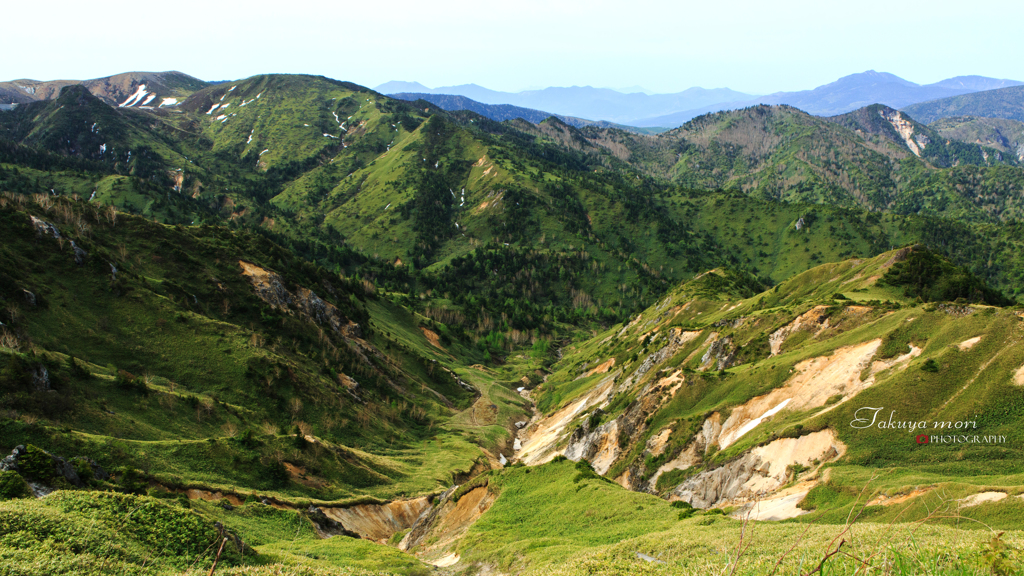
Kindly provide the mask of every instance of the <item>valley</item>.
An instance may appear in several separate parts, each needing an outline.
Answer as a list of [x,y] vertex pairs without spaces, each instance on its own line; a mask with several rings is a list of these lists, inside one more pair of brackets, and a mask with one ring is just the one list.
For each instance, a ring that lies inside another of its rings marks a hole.
[[210,84],[179,73],[131,73],[83,83],[12,83],[25,95],[0,121],[0,452],[0,562],[14,574],[804,574],[826,566],[832,573],[987,574],[1013,563],[1024,536],[1021,446],[1016,431],[1024,404],[1021,202],[1024,178],[1013,120],[958,116],[924,124],[910,111],[874,104],[824,119],[787,105],[760,105],[698,116],[676,129],[654,134],[555,118],[493,120],[472,111],[444,110],[425,100],[401,101],[352,83],[317,76],[272,74]]

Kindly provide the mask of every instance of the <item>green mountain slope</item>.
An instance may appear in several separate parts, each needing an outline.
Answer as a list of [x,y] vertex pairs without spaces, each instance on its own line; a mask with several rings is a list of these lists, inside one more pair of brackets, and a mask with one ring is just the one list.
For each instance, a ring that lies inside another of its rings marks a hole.
[[[897,111],[878,105],[824,120],[785,106],[763,106],[702,116],[677,129],[654,137],[584,129],[592,143],[600,146],[647,173],[689,188],[733,188],[754,196],[776,200],[821,203],[905,214],[932,214],[959,220],[980,221],[1018,218],[1015,190],[1021,186],[1021,173],[1016,155],[1003,154],[999,149],[948,139]],[[938,202],[929,210],[920,205],[923,198],[935,198]]]
[[[657,305],[627,323],[568,349],[553,375],[531,392],[546,417],[523,430],[521,458],[527,465],[546,461],[558,454],[590,461],[598,472],[629,488],[685,500],[698,507],[743,505],[757,499],[772,502],[784,487],[799,486],[804,502],[789,512],[816,521],[842,521],[860,490],[875,503],[926,486],[966,493],[989,490],[1015,493],[1021,471],[1011,438],[1017,411],[1024,402],[1017,375],[1024,360],[1019,344],[1021,321],[1016,311],[990,306],[1004,302],[975,277],[953,267],[923,247],[910,247],[869,259],[827,264],[802,273],[766,292],[750,295],[745,284],[729,272],[713,271],[679,287]],[[919,445],[914,434],[962,434],[967,420],[971,436],[1002,439],[985,443]],[[917,500],[905,505],[872,509],[881,519],[922,513]],[[893,421],[914,422],[917,429],[876,425],[893,411]],[[985,511],[989,518],[1011,528],[1008,512]],[[885,477],[868,480],[869,469],[886,468]]]
[[920,122],[929,124],[943,118],[963,116],[972,116],[1010,119],[1024,122],[1021,104],[1024,99],[1024,86],[1015,86],[940,99],[911,105],[901,109]]
[[966,142],[973,142],[997,149],[1006,154],[1015,155],[1020,159],[1024,159],[1024,122],[999,118],[990,118],[966,116],[942,118],[932,123],[930,127],[943,136],[949,138]]

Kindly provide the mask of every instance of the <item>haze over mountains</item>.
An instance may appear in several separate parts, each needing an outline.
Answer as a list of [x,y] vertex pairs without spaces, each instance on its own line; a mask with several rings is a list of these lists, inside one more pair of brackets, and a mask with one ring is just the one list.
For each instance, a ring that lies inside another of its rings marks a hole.
[[756,96],[725,88],[707,89],[695,87],[673,94],[648,94],[637,92],[627,94],[607,88],[595,88],[588,86],[556,87],[512,93],[495,91],[473,84],[430,89],[416,82],[389,82],[376,87],[376,91],[386,94],[408,93],[419,94],[443,94],[463,96],[484,104],[507,104],[545,111],[556,114],[627,124],[632,124],[641,119],[709,106],[719,103],[750,100]]
[[484,104],[506,104],[594,120],[603,120],[640,127],[676,127],[695,117],[706,113],[741,108],[758,104],[787,104],[814,115],[831,116],[845,113],[876,103],[895,108],[932,100],[1020,85],[1020,81],[973,76],[960,76],[925,85],[920,85],[889,73],[870,71],[846,76],[834,82],[809,90],[782,92],[761,96],[752,96],[724,88],[714,89],[692,88],[676,94],[625,94],[613,90],[586,87],[553,88],[515,93],[494,91],[472,84],[431,89],[415,82],[389,82],[376,87],[378,92],[409,98],[426,94],[443,94],[463,96]]

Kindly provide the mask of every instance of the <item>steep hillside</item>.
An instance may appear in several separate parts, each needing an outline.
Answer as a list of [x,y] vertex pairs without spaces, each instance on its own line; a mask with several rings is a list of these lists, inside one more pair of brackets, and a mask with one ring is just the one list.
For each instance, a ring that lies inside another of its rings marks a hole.
[[943,118],[966,116],[1001,118],[1024,121],[1024,85],[1008,87],[939,99],[906,106],[902,110],[919,121],[928,124]]
[[[579,130],[554,119],[536,125],[521,121],[497,123],[468,112],[449,113],[383,97],[358,86],[317,77],[269,75],[205,88],[177,107],[177,111],[108,109],[80,88],[69,87],[64,102],[36,103],[0,116],[6,136],[24,146],[10,151],[5,186],[24,192],[74,193],[169,223],[224,223],[260,232],[328,268],[367,275],[387,290],[415,296],[425,310],[453,310],[475,337],[487,337],[493,318],[511,318],[503,339],[530,329],[550,333],[561,323],[616,321],[650,303],[671,284],[718,264],[744,265],[777,281],[828,259],[870,255],[905,242],[935,240],[925,219],[901,218],[864,235],[865,214],[821,208],[852,234],[824,239],[831,228],[810,231],[826,245],[805,246],[764,240],[764,231],[779,239],[815,208],[752,203],[743,221],[763,229],[758,245],[736,241],[739,228],[718,218],[719,199],[690,189],[739,186],[750,195],[775,201],[823,203],[976,221],[999,221],[1016,215],[1016,166],[935,168],[928,162],[971,161],[996,162],[999,151],[946,143],[927,128],[911,123],[911,143],[931,138],[919,160],[882,112],[862,111],[875,124],[851,117],[853,130],[785,108],[759,108],[707,117],[670,134],[651,137],[592,127]],[[938,246],[1003,289],[1016,289],[1017,269],[971,259],[997,249],[1009,255],[1016,243],[1005,231],[971,230]],[[9,170],[28,167],[18,156],[41,148],[51,155],[32,160],[36,173]],[[93,162],[89,171],[72,171],[58,165],[70,156]],[[529,261],[530,276],[515,267]],[[474,271],[463,283],[450,279]]]
[[998,150],[1006,154],[1015,155],[1019,161],[1024,161],[1024,122],[1006,119],[966,116],[942,118],[933,123],[929,126],[943,137],[964,142],[971,142]]
[[756,106],[742,110],[702,116],[677,129],[651,137],[585,128],[587,139],[654,177],[664,178],[688,188],[734,188],[761,198],[828,204],[907,214],[933,215],[968,221],[1014,220],[1020,211],[1014,191],[1023,185],[1019,158],[993,147],[952,140],[890,108],[874,105],[842,116],[822,120],[789,107]]
[[[1008,439],[1023,398],[1015,377],[1024,361],[1020,315],[994,306],[1006,302],[976,279],[921,247],[909,247],[868,260],[855,260],[816,267],[766,292],[752,295],[750,286],[729,272],[713,271],[686,284],[634,320],[569,349],[552,376],[530,392],[544,416],[522,430],[520,459],[531,465],[559,455],[591,461],[595,470],[627,487],[681,499],[701,508],[770,500],[778,490],[798,480],[803,491],[823,492],[823,470],[831,493],[861,490],[865,466],[891,468],[889,476],[868,488],[879,493],[904,490],[907,477],[930,478],[924,482],[990,486],[989,474],[1004,475],[1003,492],[1013,487],[1009,479],[1022,473],[1013,444],[1002,441],[988,445],[915,447],[915,431],[904,424],[895,428],[860,423],[866,406],[884,406],[884,419],[917,423],[918,433],[949,434],[938,422],[970,422],[971,434]],[[812,518],[836,518],[833,506],[848,501],[834,496],[827,501],[806,500],[792,515],[817,509]],[[957,452],[958,464],[949,463],[946,454]]]
[[[875,523],[858,532],[878,537],[925,522],[923,531],[884,550],[884,561],[943,562],[965,574],[991,573],[993,562],[978,535],[952,525],[967,518],[1001,529],[1019,529],[1021,457],[1013,442],[917,444],[908,428],[855,427],[862,407],[890,407],[893,422],[968,423],[979,435],[1011,438],[1020,410],[1021,319],[1001,292],[1019,299],[1024,275],[1024,228],[1016,219],[1021,168],[1003,150],[955,141],[888,108],[872,107],[826,122],[785,107],[764,107],[705,117],[664,137],[569,125],[559,119],[494,121],[473,113],[390,99],[360,86],[319,77],[269,75],[204,87],[172,109],[108,106],[80,85],[0,116],[0,446],[0,557],[18,573],[168,574],[226,574],[430,573],[424,560],[452,573],[766,573],[775,565],[800,574],[829,559],[829,542],[850,516]],[[810,527],[766,526],[763,544],[739,554],[746,513],[756,519],[791,518]],[[800,558],[788,557],[778,542],[800,533]],[[860,540],[846,548],[874,560],[882,549]],[[850,557],[831,555],[838,573],[862,569]]]

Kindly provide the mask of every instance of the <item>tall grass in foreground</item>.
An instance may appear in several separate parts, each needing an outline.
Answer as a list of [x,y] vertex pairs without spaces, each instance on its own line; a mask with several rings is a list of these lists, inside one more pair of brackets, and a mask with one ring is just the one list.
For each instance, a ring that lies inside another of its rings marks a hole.
[[[1022,542],[1020,533],[1007,534],[960,515],[955,500],[943,501],[924,518],[912,522],[868,523],[858,521],[866,506],[853,509],[845,525],[782,523],[761,523],[704,514],[681,522],[678,529],[649,535],[578,555],[562,566],[528,572],[558,576],[669,575],[762,576],[770,575],[877,576],[927,575],[932,576],[1007,576],[1024,574],[1019,551]],[[958,526],[938,525],[953,520]]]

